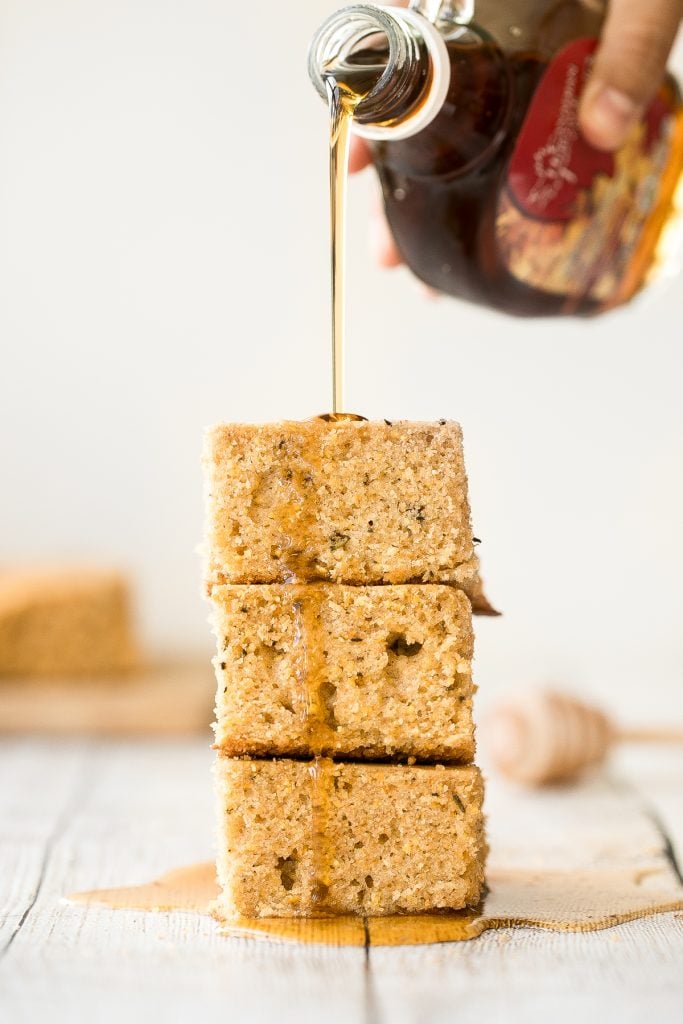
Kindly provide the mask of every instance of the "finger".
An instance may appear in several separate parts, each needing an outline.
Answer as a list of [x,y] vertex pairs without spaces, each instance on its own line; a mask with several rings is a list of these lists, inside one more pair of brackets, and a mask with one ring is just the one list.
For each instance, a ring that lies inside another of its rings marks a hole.
[[385,268],[392,268],[401,264],[402,260],[388,225],[384,216],[375,214],[371,218],[369,226],[369,244],[372,256],[377,264]]
[[349,173],[356,173],[362,170],[371,163],[371,151],[367,141],[360,137],[353,135],[350,141],[349,156]]
[[642,0],[611,0],[601,42],[595,57],[592,73],[583,95],[579,114],[582,131],[590,143],[600,149],[613,150],[622,144],[634,122],[638,119],[658,88],[664,73],[667,59],[683,14],[683,0],[651,0],[645,5]]
[[388,268],[398,266],[403,262],[386,219],[381,191],[377,189],[373,194],[368,231],[368,240],[371,254],[378,265]]
[[369,245],[372,256],[378,265],[387,268],[394,268],[403,262],[386,217],[381,189],[377,188],[373,193],[369,226]]

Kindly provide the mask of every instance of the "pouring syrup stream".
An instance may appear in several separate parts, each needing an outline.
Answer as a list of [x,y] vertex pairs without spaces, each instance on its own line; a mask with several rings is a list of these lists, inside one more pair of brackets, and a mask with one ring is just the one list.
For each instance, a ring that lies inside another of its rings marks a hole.
[[330,118],[330,202],[332,312],[332,409],[335,414],[343,412],[343,358],[345,319],[345,230],[348,166],[350,135],[354,109],[360,97],[344,88],[331,74],[325,81],[327,87]]

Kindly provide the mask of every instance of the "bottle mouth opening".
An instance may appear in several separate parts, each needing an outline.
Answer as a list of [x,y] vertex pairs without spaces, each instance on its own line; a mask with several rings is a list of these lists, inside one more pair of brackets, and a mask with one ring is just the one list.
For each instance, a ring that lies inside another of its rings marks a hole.
[[342,9],[329,17],[316,33],[309,49],[308,60],[309,75],[320,96],[328,100],[327,84],[332,78],[336,87],[354,94],[353,126],[355,133],[370,139],[401,139],[416,134],[435,118],[443,106],[450,81],[450,64],[444,39],[432,23],[415,9],[402,7],[386,8],[370,4],[357,4]]
[[327,100],[326,78],[334,77],[338,84],[352,84],[355,92],[360,96],[356,110],[356,117],[363,118],[363,107],[374,107],[373,101],[382,95],[408,56],[408,47],[395,18],[378,6],[359,4],[338,10],[324,22],[314,36],[308,54],[308,69],[310,77],[320,97]]
[[360,97],[359,103],[371,97],[373,93],[380,94],[383,89],[382,78],[386,80],[389,76],[387,69],[390,63],[390,44],[386,34],[376,31],[354,33],[352,40],[347,40],[343,50],[335,57],[323,66],[323,79],[330,74],[339,84],[353,87],[353,91]]

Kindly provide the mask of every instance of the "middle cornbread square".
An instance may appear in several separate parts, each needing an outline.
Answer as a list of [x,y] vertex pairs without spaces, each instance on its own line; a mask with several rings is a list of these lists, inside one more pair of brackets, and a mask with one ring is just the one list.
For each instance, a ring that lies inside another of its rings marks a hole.
[[412,583],[407,585],[355,586],[323,584],[218,585],[211,590],[212,618],[217,638],[216,746],[229,756],[324,756],[374,760],[389,759],[467,763],[474,757],[471,662],[473,651],[471,605],[466,595],[449,585]]

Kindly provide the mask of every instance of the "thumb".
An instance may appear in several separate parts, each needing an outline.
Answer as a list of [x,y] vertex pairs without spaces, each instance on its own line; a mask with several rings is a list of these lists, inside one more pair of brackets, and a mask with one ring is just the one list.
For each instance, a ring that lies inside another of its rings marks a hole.
[[683,0],[635,0],[611,0],[601,42],[596,54],[592,73],[583,95],[579,114],[582,131],[589,142],[600,149],[613,150],[622,144],[631,126],[639,117],[661,83],[667,60],[683,14]]

